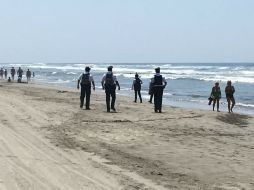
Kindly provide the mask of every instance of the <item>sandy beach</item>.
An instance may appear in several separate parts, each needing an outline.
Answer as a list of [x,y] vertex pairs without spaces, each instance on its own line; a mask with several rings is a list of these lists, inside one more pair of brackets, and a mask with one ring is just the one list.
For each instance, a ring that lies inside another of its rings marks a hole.
[[227,190],[249,190],[254,189],[254,116],[199,110],[184,109],[169,107],[163,107],[163,113],[157,115],[153,111],[153,105],[145,102],[141,104],[133,102],[131,98],[117,96],[116,106],[118,113],[106,113],[105,98],[103,91],[92,92],[91,101],[91,110],[83,110],[79,108],[79,92],[74,89],[68,89],[45,86],[37,84],[19,84],[0,81],[0,190],[54,190],[58,189],[65,190],[99,190],[175,189],[186,190],[206,189]]

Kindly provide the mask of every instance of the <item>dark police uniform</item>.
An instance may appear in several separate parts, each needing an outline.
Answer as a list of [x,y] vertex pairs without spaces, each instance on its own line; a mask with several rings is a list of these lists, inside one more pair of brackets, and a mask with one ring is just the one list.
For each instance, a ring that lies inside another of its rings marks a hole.
[[79,78],[81,88],[80,103],[80,108],[82,108],[84,104],[84,98],[86,98],[86,109],[90,109],[90,103],[91,87],[91,82],[94,82],[92,75],[88,72],[84,72],[86,73],[82,73]]
[[12,80],[14,80],[14,76],[16,71],[15,70],[12,66],[11,72]]
[[23,72],[23,71],[20,67],[17,72],[18,78],[18,82],[21,83]]
[[[117,111],[115,109],[116,91],[116,86],[118,82],[117,81],[116,76],[113,75],[112,71],[108,71],[103,77],[101,82],[104,89],[105,89],[106,97],[107,112],[111,112],[110,111],[111,108],[113,111]],[[110,97],[112,98],[111,101],[111,105],[110,102]],[[120,85],[119,88],[120,90]]]
[[27,82],[30,81],[31,75],[31,71],[28,69],[26,73],[27,81]]
[[135,76],[135,78],[133,82],[133,87],[132,88],[134,89],[135,93],[135,98],[134,102],[137,102],[137,94],[139,96],[140,102],[141,103],[142,103],[142,99],[140,91],[141,91],[141,86],[142,82],[138,76]]
[[161,112],[162,104],[163,91],[167,83],[164,77],[161,77],[163,76],[159,74],[161,73],[156,73],[152,79],[151,78],[152,89],[154,96],[154,111],[157,112]]

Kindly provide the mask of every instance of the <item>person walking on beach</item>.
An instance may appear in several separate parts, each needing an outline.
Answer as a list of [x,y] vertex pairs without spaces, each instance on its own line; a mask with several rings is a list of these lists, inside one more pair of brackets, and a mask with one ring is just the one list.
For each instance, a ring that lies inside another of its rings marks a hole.
[[30,80],[31,76],[31,71],[28,69],[26,73],[27,80],[27,84]]
[[16,72],[14,67],[12,67],[11,70],[11,75],[13,81],[14,79],[14,77]]
[[78,80],[77,87],[78,90],[80,85],[81,87],[80,104],[80,108],[83,108],[84,102],[84,98],[86,98],[86,102],[85,107],[86,105],[86,110],[90,110],[90,103],[91,87],[91,82],[93,86],[93,90],[95,90],[95,84],[93,78],[93,77],[90,73],[90,67],[86,67],[85,69],[85,73],[82,73],[79,78]]
[[[235,105],[235,100],[233,94],[234,96],[235,90],[234,86],[232,86],[232,82],[231,81],[227,81],[227,86],[225,87],[225,91],[226,97],[228,104],[228,111],[229,113],[233,112],[233,108]],[[232,101],[232,106],[231,104]]]
[[216,82],[214,87],[212,89],[211,94],[210,96],[213,102],[213,112],[214,110],[216,102],[217,104],[217,112],[221,112],[219,110],[219,103],[221,96],[221,91],[219,86],[219,82]]
[[[107,73],[103,75],[103,77],[101,81],[102,88],[105,89],[106,97],[107,112],[110,112],[110,107],[115,113],[116,111],[115,106],[116,94],[115,89],[116,91],[116,86],[118,86],[118,90],[120,90],[120,86],[118,81],[117,80],[116,76],[112,73],[113,66],[109,66],[108,68],[108,72]],[[111,106],[110,103],[110,97],[112,98],[111,102]]]
[[4,79],[3,78],[4,71],[2,67],[0,70],[0,79]]
[[17,72],[18,78],[18,82],[21,83],[23,72],[23,71],[20,66]]
[[140,102],[141,103],[142,103],[142,99],[140,91],[141,91],[141,87],[142,81],[139,77],[139,76],[136,72],[135,77],[134,81],[133,79],[132,90],[134,89],[135,93],[135,99],[134,101],[136,104],[137,100],[137,95],[139,96]]
[[152,89],[154,96],[154,109],[155,113],[161,113],[162,105],[162,103],[163,91],[167,84],[166,80],[165,79],[160,73],[160,69],[159,67],[155,69],[156,74],[155,74],[153,78],[151,78]]
[[7,79],[8,72],[6,68],[4,71],[5,80],[6,79]]

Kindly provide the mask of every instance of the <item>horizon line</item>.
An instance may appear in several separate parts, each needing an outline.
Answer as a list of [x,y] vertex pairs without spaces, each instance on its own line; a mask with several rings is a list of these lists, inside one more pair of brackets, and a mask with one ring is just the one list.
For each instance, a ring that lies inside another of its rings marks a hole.
[[0,62],[0,64],[37,64],[41,63],[54,64],[144,64],[142,63],[151,64],[238,64],[236,63],[243,64],[254,64],[254,60],[253,62],[242,62],[239,61],[235,62]]

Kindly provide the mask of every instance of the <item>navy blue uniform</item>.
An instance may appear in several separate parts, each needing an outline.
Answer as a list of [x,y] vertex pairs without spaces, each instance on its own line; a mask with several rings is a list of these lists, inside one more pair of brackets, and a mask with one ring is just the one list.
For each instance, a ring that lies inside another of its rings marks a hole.
[[[116,85],[114,81],[113,74],[114,73],[107,73],[105,79],[105,89],[106,97],[107,111],[109,112],[111,107],[112,110],[115,110],[115,106],[116,94],[115,89],[116,91]],[[111,105],[110,102],[110,97],[112,98],[111,101]]]
[[141,104],[142,102],[141,91],[140,93],[141,89],[141,86],[142,82],[139,78],[135,78],[135,80],[133,82],[133,86],[135,94],[135,98],[134,102],[137,102],[137,94],[139,96],[140,102]]
[[81,88],[80,103],[80,107],[82,108],[84,104],[84,98],[86,98],[86,109],[91,109],[89,108],[90,106],[90,100],[91,90],[91,86],[90,73],[84,73],[81,78],[81,83],[80,81]]
[[158,111],[161,112],[162,102],[163,92],[164,86],[163,88],[162,76],[160,75],[155,75],[154,77],[154,81],[153,85],[154,84],[153,88],[154,98],[154,109],[156,113]]

